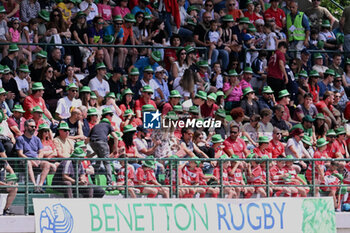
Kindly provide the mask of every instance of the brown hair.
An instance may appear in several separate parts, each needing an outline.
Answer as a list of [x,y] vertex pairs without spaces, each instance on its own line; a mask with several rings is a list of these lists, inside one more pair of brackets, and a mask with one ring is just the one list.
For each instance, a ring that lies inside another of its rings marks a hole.
[[233,119],[234,120],[235,120],[240,117],[243,117],[244,116],[244,112],[243,108],[239,107],[232,109],[230,113],[230,114]]

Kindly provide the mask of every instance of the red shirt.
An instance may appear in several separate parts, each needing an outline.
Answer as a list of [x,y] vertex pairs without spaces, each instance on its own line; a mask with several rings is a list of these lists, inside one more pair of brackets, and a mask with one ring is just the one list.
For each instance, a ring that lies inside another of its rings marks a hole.
[[270,158],[272,157],[271,154],[268,149],[265,149],[263,152],[259,147],[255,147],[257,148],[254,148],[253,152],[257,155],[260,157],[258,158],[260,158],[266,155],[267,156]]
[[177,60],[176,51],[175,49],[165,49],[164,56],[165,69],[168,71],[170,71],[171,67],[171,63],[169,58],[171,57],[174,58],[175,62]]
[[40,107],[45,113],[46,107],[45,102],[43,98],[41,97],[40,97],[36,99],[33,95],[29,95],[24,99],[23,106],[24,111],[26,111],[24,115],[24,118],[28,119],[32,118],[32,114],[31,113],[32,109],[36,106],[40,106]]
[[150,181],[156,180],[156,178],[154,172],[154,171],[149,169],[145,171],[142,167],[139,167],[136,172],[134,180],[135,184],[145,183],[150,184],[154,184]]
[[280,168],[276,165],[271,168],[270,169],[270,173],[271,181],[275,184],[284,184],[285,182],[285,180],[283,178],[277,177],[285,174],[286,173],[287,173],[285,169],[281,168]]
[[[227,169],[223,168],[223,184],[227,185],[228,183],[229,185],[228,174]],[[220,167],[216,167],[213,172],[213,176],[215,176],[216,177],[219,182],[221,178],[220,177]]]
[[312,93],[313,99],[313,103],[317,103],[317,98],[319,94],[319,87],[317,84],[316,87],[313,87],[309,84],[308,84],[311,95]]
[[255,12],[254,11],[251,15],[247,10],[245,13],[244,11],[244,16],[249,18],[250,22],[255,25],[255,21],[258,19],[262,19],[262,17],[257,16]]
[[[313,158],[317,159],[319,158],[323,158],[323,159],[327,158],[327,150],[323,151],[322,153],[318,150],[316,151],[315,152]],[[310,163],[307,170],[305,175],[307,179],[307,180],[311,181],[312,179],[312,163]],[[318,165],[322,166],[321,167],[321,169],[325,169],[324,168],[325,161],[315,161],[315,166]],[[318,179],[319,174],[317,169],[315,167],[315,178]]]
[[327,116],[329,115],[325,114],[327,113],[323,111],[323,109],[328,107],[328,108],[332,113],[333,108],[334,108],[331,104],[327,105],[326,104],[324,101],[325,100],[320,100],[319,102],[315,104],[316,107],[319,113],[322,113]]
[[[117,175],[117,182],[124,183],[125,181],[125,167],[122,167],[119,171]],[[135,178],[134,171],[132,168],[133,167],[128,166],[128,181],[129,179],[128,185],[133,185],[132,179],[133,180]]]
[[267,76],[270,77],[274,77],[272,78],[283,80],[283,75],[282,71],[279,66],[279,61],[282,60],[285,65],[286,63],[285,55],[279,50],[276,50],[276,51],[271,57],[268,63],[268,72]]
[[210,107],[206,104],[208,103],[203,103],[205,104],[201,105],[200,110],[201,108],[201,114],[203,118],[210,117],[214,118],[215,117],[214,113],[219,109],[218,105],[215,104],[215,103]]
[[7,119],[7,121],[9,128],[14,127],[12,126],[17,126],[18,128],[21,132],[22,133],[24,133],[24,122],[27,120],[23,117],[21,117],[19,121],[20,121],[20,124],[18,125],[14,118],[13,114],[12,116]]
[[276,26],[283,28],[283,18],[287,17],[286,16],[283,10],[279,8],[278,8],[275,10],[271,9],[273,8],[271,7],[266,10],[264,15],[265,19],[270,18],[274,18],[275,20]]
[[230,173],[232,169],[232,167],[229,167],[228,170],[228,178],[231,183],[236,184],[242,184],[243,178],[242,172],[241,169],[237,168],[233,174],[231,175]]
[[273,159],[274,158],[278,158],[277,157],[285,152],[285,149],[283,145],[279,140],[276,145],[273,141],[272,139],[269,144],[268,150],[271,154]]
[[263,181],[262,183],[264,176],[263,178],[264,174],[263,176],[263,171],[260,165],[256,166],[258,167],[252,168],[252,177],[249,177],[248,179],[248,183],[250,184],[259,185],[263,183]]
[[337,139],[332,143],[335,144],[335,148],[337,149],[337,152],[339,152],[344,156],[346,152],[344,145],[346,145],[345,142],[346,141],[340,141]]
[[157,108],[157,107],[154,101],[150,99],[148,103],[145,102],[144,98],[141,97],[140,99],[136,100],[135,105],[135,113],[138,110],[142,111],[140,110],[142,110],[142,106],[147,105],[145,104],[150,104],[154,106],[156,110]]
[[345,184],[350,184],[350,162],[348,162],[344,167],[344,173],[343,171],[344,177],[343,181],[344,183]]
[[[245,156],[244,152],[246,149],[246,144],[243,139],[239,138],[236,139],[236,141],[234,141],[230,138],[232,137],[228,137],[223,143],[224,147],[225,145],[224,151],[229,150],[227,149],[232,149],[235,155],[239,156],[239,158],[245,158]],[[228,155],[231,156],[233,155]]]
[[182,179],[183,183],[186,184],[190,185],[199,184],[199,169],[201,168],[197,168],[191,169],[190,167],[186,166],[183,168]]
[[166,115],[168,112],[173,110],[173,106],[169,103],[165,103],[163,107],[162,114],[162,115]]

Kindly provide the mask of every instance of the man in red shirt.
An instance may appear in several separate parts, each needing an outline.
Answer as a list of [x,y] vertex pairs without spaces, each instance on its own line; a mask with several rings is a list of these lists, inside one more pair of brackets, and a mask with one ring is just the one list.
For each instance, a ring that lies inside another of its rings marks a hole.
[[243,139],[239,138],[239,126],[235,125],[232,125],[230,128],[230,137],[229,137],[224,141],[223,145],[226,147],[224,147],[224,151],[229,157],[233,157],[231,156],[235,155],[239,156],[239,158],[244,158],[250,153],[246,146],[246,144]]
[[323,113],[325,115],[326,121],[329,127],[331,128],[332,124],[335,125],[337,124],[337,120],[336,120],[335,116],[340,116],[340,114],[338,110],[334,108],[333,104],[334,100],[334,93],[330,91],[326,91],[323,96],[323,100],[322,100],[315,104],[319,113]]
[[149,85],[145,85],[142,90],[142,94],[140,98],[141,99],[136,100],[135,105],[136,116],[139,118],[143,117],[142,116],[141,114],[142,106],[148,104],[153,105],[156,110],[157,108],[157,107],[155,103],[151,98],[151,97],[153,94],[153,90]]
[[58,123],[52,116],[48,109],[47,110],[45,102],[42,97],[44,92],[44,88],[41,82],[37,82],[32,84],[32,94],[28,96],[24,99],[23,106],[25,113],[24,118],[29,119],[33,117],[31,112],[35,106],[39,106],[43,112],[46,117],[53,123]]
[[284,146],[280,140],[281,140],[282,136],[282,131],[279,129],[275,127],[274,127],[272,139],[269,143],[269,145],[268,149],[272,156],[272,158],[276,158],[281,155],[285,157],[285,150]]
[[21,136],[24,132],[24,126],[25,118],[23,117],[23,113],[25,113],[21,105],[14,105],[14,108],[12,109],[13,115],[7,119],[7,122],[9,127],[13,133],[15,137]]
[[272,55],[268,63],[267,84],[271,87],[275,94],[276,96],[281,90],[286,89],[286,85],[288,82],[288,77],[285,68],[286,61],[285,56],[286,50],[287,52],[287,47],[288,47],[286,42],[283,41],[278,44],[278,48],[275,53],[276,54]]
[[279,0],[271,0],[270,3],[271,3],[271,7],[266,10],[264,15],[265,19],[270,18],[271,18],[275,19],[276,27],[276,29],[280,31],[281,30],[283,29],[286,23],[286,16],[283,10],[278,7],[279,3]]

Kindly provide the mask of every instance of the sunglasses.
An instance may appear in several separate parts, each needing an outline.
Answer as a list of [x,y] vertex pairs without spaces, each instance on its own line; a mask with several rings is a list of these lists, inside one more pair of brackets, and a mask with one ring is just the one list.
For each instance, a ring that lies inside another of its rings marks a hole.
[[78,90],[69,90],[73,92],[78,92]]
[[46,72],[50,73],[53,73],[53,70],[49,70]]
[[149,93],[145,93],[148,95],[153,95],[153,93],[147,92]]
[[116,25],[123,25],[123,23],[116,23]]
[[238,134],[238,131],[230,131],[231,134]]
[[12,24],[17,25],[19,24],[19,22],[15,22]]
[[103,22],[98,22],[99,25],[103,25],[105,23]]
[[213,5],[211,4],[205,4],[206,7],[213,7]]
[[55,14],[52,16],[56,17],[59,17],[59,14]]
[[181,55],[186,55],[188,53],[183,52],[185,53],[181,53]]
[[228,6],[235,6],[235,4],[228,4]]
[[335,80],[335,82],[341,82],[343,80]]
[[34,126],[32,125],[31,125],[28,125],[29,128],[36,128],[35,124]]
[[276,133],[276,135],[282,135],[282,133]]

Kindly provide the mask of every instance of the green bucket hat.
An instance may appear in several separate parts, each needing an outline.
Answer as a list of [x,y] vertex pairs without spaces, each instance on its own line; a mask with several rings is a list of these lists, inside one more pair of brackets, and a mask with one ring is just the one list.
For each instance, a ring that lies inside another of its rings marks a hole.
[[22,105],[14,105],[13,110],[12,108],[12,112],[16,112],[25,113],[25,111],[23,109]]
[[230,14],[228,14],[224,16],[223,15],[222,20],[224,22],[234,22],[233,16]]
[[312,146],[311,139],[309,136],[305,135],[304,136],[301,140],[301,141],[310,146]]
[[96,66],[97,71],[99,69],[106,69],[107,68],[103,62],[99,63],[97,63]]
[[214,93],[212,93],[208,95],[207,98],[208,99],[215,101],[216,101],[217,97],[218,96]]
[[160,62],[162,60],[160,51],[153,51],[151,55],[151,56],[156,62]]
[[243,17],[239,18],[239,23],[242,24],[243,23],[250,24],[250,21],[248,17]]
[[189,109],[189,112],[193,114],[199,114],[200,111],[199,110],[198,106],[193,105],[193,107],[192,105]]
[[11,70],[6,64],[3,68],[3,69],[2,73],[5,74],[11,73]]
[[84,86],[80,89],[80,93],[85,93],[83,92],[91,93],[91,90],[89,86]]
[[35,55],[38,57],[39,57],[47,59],[47,52],[43,50],[42,50]]
[[102,112],[102,116],[106,115],[107,114],[114,114],[114,113],[110,107],[107,107],[103,109]]
[[61,130],[68,130],[69,132],[70,129],[67,122],[62,122],[58,125],[60,126],[56,129]]
[[96,92],[91,92],[90,97],[92,99],[97,99],[97,97],[95,93]]
[[190,12],[194,10],[198,12],[200,11],[197,7],[192,5],[193,6],[189,6],[187,9],[187,13],[190,14]]
[[99,122],[102,123],[106,123],[110,124],[112,123],[108,120],[110,119],[104,118]]
[[82,16],[86,17],[87,16],[83,11],[79,11],[78,13],[77,11],[76,18],[78,18]]
[[150,72],[154,73],[154,72],[153,68],[149,65],[145,67],[143,71],[144,72]]
[[262,92],[262,94],[273,94],[274,92],[271,88],[270,86],[264,86]]
[[332,69],[328,69],[323,73],[326,74],[334,76],[336,75],[334,70]]
[[285,89],[283,91],[282,89],[279,93],[278,98],[280,99],[287,96],[290,96],[289,92]]
[[330,28],[331,27],[330,22],[329,20],[322,20],[322,22],[321,26],[324,27]]
[[19,180],[18,179],[17,175],[14,173],[7,173],[5,178],[6,182],[15,181]]
[[133,93],[131,89],[129,88],[125,89],[122,93],[122,96],[124,96],[128,94],[134,95],[133,94]]
[[222,91],[217,91],[216,93],[217,97],[224,96],[225,96],[224,92]]
[[4,7],[5,6],[0,6],[0,13],[6,13],[6,11]]
[[121,15],[116,15],[113,19],[114,22],[121,21],[123,21],[123,19]]
[[324,114],[320,113],[318,113],[315,118],[316,119],[321,119],[325,120]]
[[266,136],[260,136],[258,140],[258,143],[269,143],[270,141],[270,139]]
[[19,71],[27,73],[30,73],[30,71],[28,67],[29,66],[25,64],[21,64],[19,68]]
[[76,143],[75,141],[74,148],[86,148],[87,146],[84,141],[77,141]]
[[103,37],[103,42],[109,44],[110,44],[114,43],[115,39],[116,38],[112,35],[107,35]]
[[197,62],[197,65],[200,67],[210,68],[209,67],[208,61],[206,61],[202,60],[202,61]]
[[220,143],[224,142],[224,141],[221,136],[220,134],[215,134],[214,136],[213,134],[211,141],[214,145],[216,143]]
[[187,54],[194,52],[195,52],[195,50],[192,46],[188,45],[184,47],[185,50]]
[[86,154],[83,150],[82,148],[78,147],[77,149],[76,147],[70,157],[73,158],[83,158],[87,155]]
[[[154,169],[155,167],[155,161],[149,160],[145,160],[147,161],[142,161],[142,164],[147,167]],[[147,157],[150,158],[154,156],[152,156]]]
[[98,113],[98,112],[96,108],[89,108],[87,112],[87,116],[91,116],[96,115],[97,117]]
[[232,70],[229,70],[228,75],[229,76],[238,76],[238,74],[234,69],[230,69]]
[[142,92],[154,93],[153,89],[148,85],[145,85],[142,90]]
[[144,19],[149,20],[153,19],[152,18],[152,16],[148,13],[146,12],[144,15]]
[[174,106],[173,107],[173,111],[176,112],[183,112],[183,110],[182,105],[176,105]]
[[320,54],[322,53],[315,53],[314,55],[314,59],[323,59],[322,55]]
[[107,98],[114,98],[115,100],[116,97],[114,92],[110,92],[104,97]]
[[176,113],[175,111],[170,111],[166,114],[165,118],[167,119],[174,120],[175,121],[179,119],[179,118]]
[[40,124],[38,128],[38,131],[45,130],[49,130],[50,128],[47,124],[43,123],[44,124]]
[[336,136],[337,135],[335,131],[336,130],[331,129],[327,131],[326,135],[327,137],[332,136]]
[[323,138],[319,138],[321,139],[318,139],[316,143],[316,147],[321,147],[326,145],[329,143]]
[[19,51],[19,49],[17,45],[18,44],[13,44],[9,45],[9,47],[8,51],[10,52],[14,52]]
[[42,18],[43,19],[48,22],[49,20],[50,22],[50,13],[49,12],[45,10],[41,10],[38,14],[38,16]]
[[253,24],[249,24],[248,27],[248,31],[252,32],[256,32],[256,29],[254,25]]
[[222,154],[224,155],[220,156],[220,159],[229,159],[229,158],[227,154]]
[[313,122],[316,120],[309,115],[305,115],[302,120],[302,121]]
[[319,77],[319,73],[315,70],[311,70],[309,76],[312,77]]
[[253,73],[253,71],[251,67],[245,67],[244,69],[244,73],[254,74]]
[[37,106],[33,107],[33,108],[31,112],[32,113],[44,113],[42,109],[41,110],[40,106]]
[[142,112],[149,111],[156,111],[156,109],[153,105],[149,104],[145,104],[147,105],[143,105],[142,108]]
[[140,75],[139,70],[139,69],[135,67],[131,69],[129,75],[136,76],[136,75],[139,76]]
[[247,88],[243,89],[243,96],[245,96],[250,93],[254,92],[252,88],[250,87],[245,87]]
[[123,115],[123,117],[126,117],[130,115],[135,116],[135,115],[132,109],[129,109],[125,110],[125,111]]
[[67,86],[67,90],[76,89],[78,89],[77,85],[74,83],[72,83]]
[[226,118],[226,113],[224,109],[218,109],[215,113],[215,115],[220,116],[218,117]]
[[307,78],[308,76],[307,72],[305,70],[301,70],[298,75],[298,77],[303,77]]
[[4,88],[0,88],[0,94],[5,94],[3,93],[7,94],[7,92]]
[[124,20],[127,22],[136,23],[136,20],[134,15],[130,13],[129,13],[124,16]]
[[124,125],[123,132],[123,133],[134,132],[138,131],[136,129],[133,125],[126,125],[125,127]]
[[207,93],[203,91],[198,91],[195,96],[196,98],[200,98],[204,100],[207,100]]
[[179,92],[178,90],[172,90],[170,93],[169,99],[170,98],[181,98],[182,97]]
[[335,128],[335,132],[337,136],[339,135],[346,134],[345,128],[344,127],[340,127],[336,129]]

